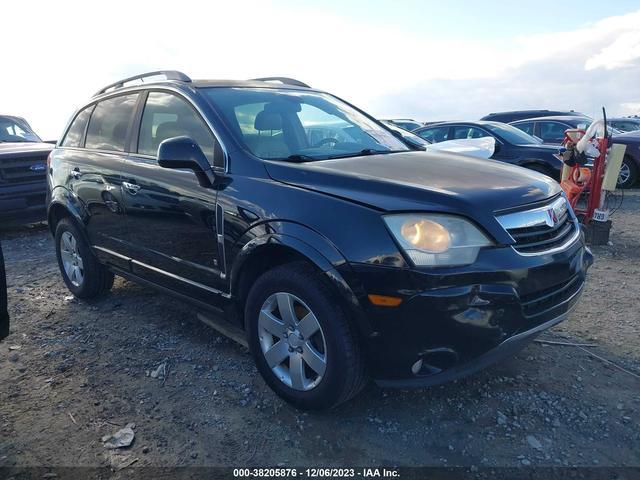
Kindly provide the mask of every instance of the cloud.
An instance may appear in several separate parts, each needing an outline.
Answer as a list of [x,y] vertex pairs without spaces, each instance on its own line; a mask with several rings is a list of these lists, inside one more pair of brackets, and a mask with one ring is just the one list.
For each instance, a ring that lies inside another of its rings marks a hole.
[[86,2],[10,2],[3,6],[3,18],[15,21],[3,22],[0,37],[4,45],[16,45],[13,55],[3,60],[0,88],[0,102],[3,112],[25,116],[45,138],[57,138],[73,111],[103,85],[140,72],[166,68],[182,70],[194,78],[247,78],[276,75],[291,76],[336,94],[379,116],[413,116],[420,119],[476,118],[490,111],[515,108],[573,108],[591,113],[604,103],[615,113],[638,113],[628,106],[640,102],[637,26],[640,22],[640,11],[625,16],[611,17],[576,30],[543,35],[517,37],[498,45],[479,39],[472,41],[433,38],[404,31],[401,25],[363,23],[317,7],[302,7],[295,3],[289,8],[272,1],[205,2],[188,0],[175,9],[175,3],[112,0],[103,9]]
[[[408,116],[423,120],[476,119],[488,113],[503,110],[547,108],[565,110],[573,109],[594,116],[600,115],[602,105],[606,107],[609,115],[640,114],[640,30],[640,11],[626,15],[606,18],[594,24],[573,31],[514,38],[513,49],[497,49],[482,56],[489,69],[494,68],[493,76],[484,71],[478,74],[471,69],[466,78],[427,78],[401,90],[383,94],[372,104],[372,110],[382,116]],[[458,56],[458,60],[464,64],[467,56]]]

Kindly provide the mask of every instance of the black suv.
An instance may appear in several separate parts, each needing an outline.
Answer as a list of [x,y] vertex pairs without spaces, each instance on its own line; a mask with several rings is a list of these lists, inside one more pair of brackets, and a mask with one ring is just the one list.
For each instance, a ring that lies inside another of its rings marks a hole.
[[[151,74],[124,80],[101,91],[75,114],[50,158],[48,214],[62,276],[72,293],[81,298],[95,297],[110,289],[116,273],[192,302],[196,308],[224,314],[230,328],[242,328],[261,375],[278,394],[302,408],[327,408],[355,396],[370,376],[383,386],[421,386],[441,383],[470,373],[517,351],[537,334],[565,319],[581,293],[592,255],[585,246],[576,219],[557,183],[545,176],[503,163],[449,154],[412,151],[378,121],[344,101],[291,79],[261,79],[246,81],[192,81],[180,72],[162,72],[166,80],[153,81]],[[144,85],[131,84],[144,77]]]

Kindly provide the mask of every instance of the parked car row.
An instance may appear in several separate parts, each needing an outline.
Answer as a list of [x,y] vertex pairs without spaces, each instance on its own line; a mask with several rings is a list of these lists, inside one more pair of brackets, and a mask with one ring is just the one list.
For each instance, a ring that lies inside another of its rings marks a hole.
[[[525,119],[510,123],[528,134],[538,137],[546,144],[553,145],[560,145],[564,138],[564,133],[567,129],[586,128],[592,122],[591,118],[584,116],[548,116]],[[622,188],[629,188],[637,183],[640,170],[640,132],[631,132],[623,133],[617,130],[612,130],[614,143],[625,145],[626,149],[618,180],[618,186]],[[612,124],[616,122],[607,122]]]
[[[140,75],[106,86],[77,110],[52,153],[48,173],[48,219],[63,280],[74,295],[84,299],[106,294],[117,274],[174,295],[225,323],[224,330],[246,339],[261,376],[278,395],[301,408],[330,408],[356,395],[371,377],[383,386],[412,387],[438,384],[465,376],[518,351],[541,332],[564,320],[578,301],[592,260],[575,216],[558,183],[544,175],[502,162],[443,152],[419,151],[370,115],[336,97],[292,79],[273,78],[242,81],[192,80],[183,73],[170,71]],[[473,138],[476,127],[493,135],[501,153],[525,157],[522,148],[552,150],[516,128],[495,122],[446,125],[448,135]]]
[[514,127],[504,123],[489,121],[477,121],[475,122],[445,122],[417,129],[413,133],[428,141],[436,143],[451,140],[491,137],[495,139],[495,146],[494,153],[491,158],[497,160],[527,168],[544,174],[559,181],[562,162],[554,155],[558,153],[558,146],[544,145],[536,138]]

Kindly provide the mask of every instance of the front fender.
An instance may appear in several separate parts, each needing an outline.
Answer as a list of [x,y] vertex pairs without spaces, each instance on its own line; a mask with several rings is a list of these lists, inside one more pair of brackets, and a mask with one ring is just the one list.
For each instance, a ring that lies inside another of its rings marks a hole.
[[53,235],[55,232],[54,228],[56,212],[62,207],[79,225],[85,224],[88,217],[87,213],[82,203],[75,194],[66,188],[61,186],[57,186],[48,194],[47,213],[48,224]]
[[285,247],[295,252],[306,259],[317,267],[334,287],[352,313],[359,331],[367,337],[373,331],[365,317],[361,302],[364,289],[357,282],[351,268],[344,257],[328,239],[312,229],[293,222],[285,222],[279,221],[263,223],[252,228],[243,235],[236,245],[233,265],[230,278],[232,295],[237,292],[243,266],[260,250],[271,245]]

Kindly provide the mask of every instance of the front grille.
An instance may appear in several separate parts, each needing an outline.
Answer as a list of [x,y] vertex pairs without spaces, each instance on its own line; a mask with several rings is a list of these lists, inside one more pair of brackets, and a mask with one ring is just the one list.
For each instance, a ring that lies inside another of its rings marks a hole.
[[37,156],[33,156],[13,158],[0,158],[0,182],[4,184],[18,184],[42,181],[46,180],[46,155],[41,155]]
[[563,217],[559,219],[557,225],[550,227],[535,227],[510,229],[508,232],[514,239],[516,243],[513,247],[518,251],[524,253],[533,253],[545,251],[561,245],[575,232],[576,226],[566,212]]
[[521,303],[524,315],[530,317],[541,314],[551,309],[569,299],[579,291],[585,281],[580,274],[576,274],[568,280],[545,289],[537,291],[533,293],[521,296]]
[[546,205],[525,211],[512,213],[496,217],[515,241],[514,248],[518,253],[531,255],[544,253],[561,246],[574,237],[579,228],[564,197],[560,197]]

